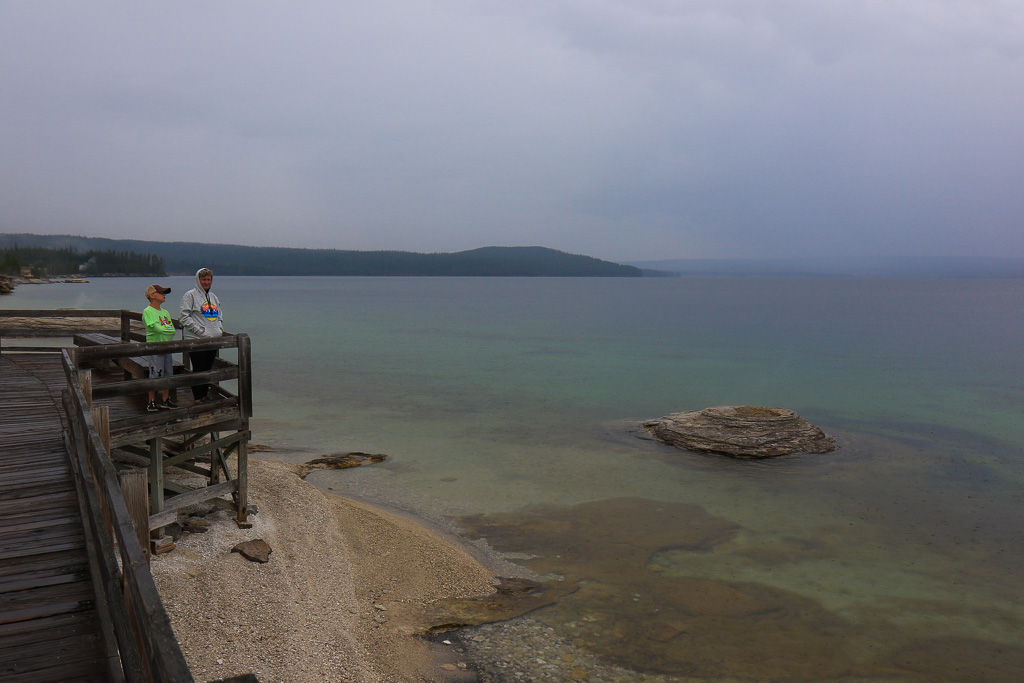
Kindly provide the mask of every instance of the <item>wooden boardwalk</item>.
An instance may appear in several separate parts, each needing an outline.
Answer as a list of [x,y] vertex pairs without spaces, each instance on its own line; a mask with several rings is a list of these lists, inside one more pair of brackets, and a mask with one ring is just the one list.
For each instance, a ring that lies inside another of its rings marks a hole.
[[[247,334],[139,345],[144,336],[135,329],[142,315],[133,311],[77,310],[0,310],[0,547],[0,681],[122,681],[160,683],[194,683],[149,570],[147,553],[151,535],[177,518],[180,509],[202,502],[234,511],[237,525],[247,529],[247,445],[252,404],[250,339]],[[137,356],[158,350],[168,354],[235,349],[237,363],[219,358],[211,369],[148,379]],[[184,391],[196,384],[210,384],[214,401],[151,414],[144,410],[147,391]],[[129,507],[122,492],[123,480],[148,482],[148,503]],[[164,478],[169,466],[200,475],[206,481],[197,487]],[[73,338],[75,346],[37,344],[46,338]],[[237,381],[237,395],[220,383]],[[18,339],[36,340],[26,346],[18,345]]]
[[66,382],[58,358],[15,354],[0,355],[0,681],[106,681],[111,677],[93,588],[79,502],[63,440],[64,425],[52,391],[59,392]]

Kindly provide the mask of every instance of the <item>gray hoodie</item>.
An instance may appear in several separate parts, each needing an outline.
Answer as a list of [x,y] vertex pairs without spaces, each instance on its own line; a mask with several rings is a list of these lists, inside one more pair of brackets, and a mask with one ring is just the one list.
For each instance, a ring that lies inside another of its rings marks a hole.
[[217,337],[223,334],[223,314],[218,297],[211,291],[205,291],[200,283],[199,272],[209,269],[201,268],[195,274],[195,287],[187,292],[182,298],[179,321],[182,327],[184,338]]

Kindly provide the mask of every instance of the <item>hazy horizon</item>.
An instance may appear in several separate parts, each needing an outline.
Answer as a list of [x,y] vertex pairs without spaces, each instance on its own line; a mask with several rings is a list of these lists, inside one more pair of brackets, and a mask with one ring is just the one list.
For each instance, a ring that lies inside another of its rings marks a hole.
[[[869,257],[842,255],[832,255],[823,257],[728,258],[605,259],[610,262],[637,267],[653,275],[764,277],[850,277],[965,278],[1024,278],[1024,256],[897,256]],[[147,245],[172,244],[176,253],[184,244],[218,248],[205,256],[212,266],[224,257],[219,248],[238,249],[309,249],[304,247],[263,247],[239,244],[183,241],[118,239],[77,235],[46,235],[0,232],[0,248],[14,246],[20,237],[26,239],[20,246],[72,246],[79,250],[119,250],[136,247],[165,257],[169,254]],[[491,248],[495,245],[484,245],[456,252],[413,252],[392,249],[372,250],[381,252],[431,254],[471,252]],[[552,249],[541,245],[525,245],[519,249]],[[589,256],[580,252],[566,251],[570,254]],[[355,250],[371,254],[371,250]],[[113,243],[104,244],[104,239]],[[181,269],[172,269],[176,273]]]

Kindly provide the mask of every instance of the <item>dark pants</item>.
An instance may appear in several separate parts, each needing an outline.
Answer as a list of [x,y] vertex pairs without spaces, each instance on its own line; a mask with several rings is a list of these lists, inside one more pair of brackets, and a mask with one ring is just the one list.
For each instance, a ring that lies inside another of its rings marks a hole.
[[[192,372],[204,372],[210,370],[218,353],[217,349],[212,349],[203,351],[194,351],[189,354]],[[195,400],[200,400],[207,397],[210,385],[206,384],[192,386],[192,392]]]

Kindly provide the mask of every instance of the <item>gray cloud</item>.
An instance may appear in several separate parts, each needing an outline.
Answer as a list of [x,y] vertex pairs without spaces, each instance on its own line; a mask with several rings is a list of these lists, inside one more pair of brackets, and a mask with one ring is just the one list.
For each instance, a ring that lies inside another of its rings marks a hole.
[[1024,170],[1024,89],[1024,6],[1004,1],[894,0],[887,2],[592,0],[327,2],[89,3],[0,0],[0,230],[363,249],[457,250],[490,244],[538,244],[615,259],[751,256],[1024,254],[1024,195],[1017,187]]

